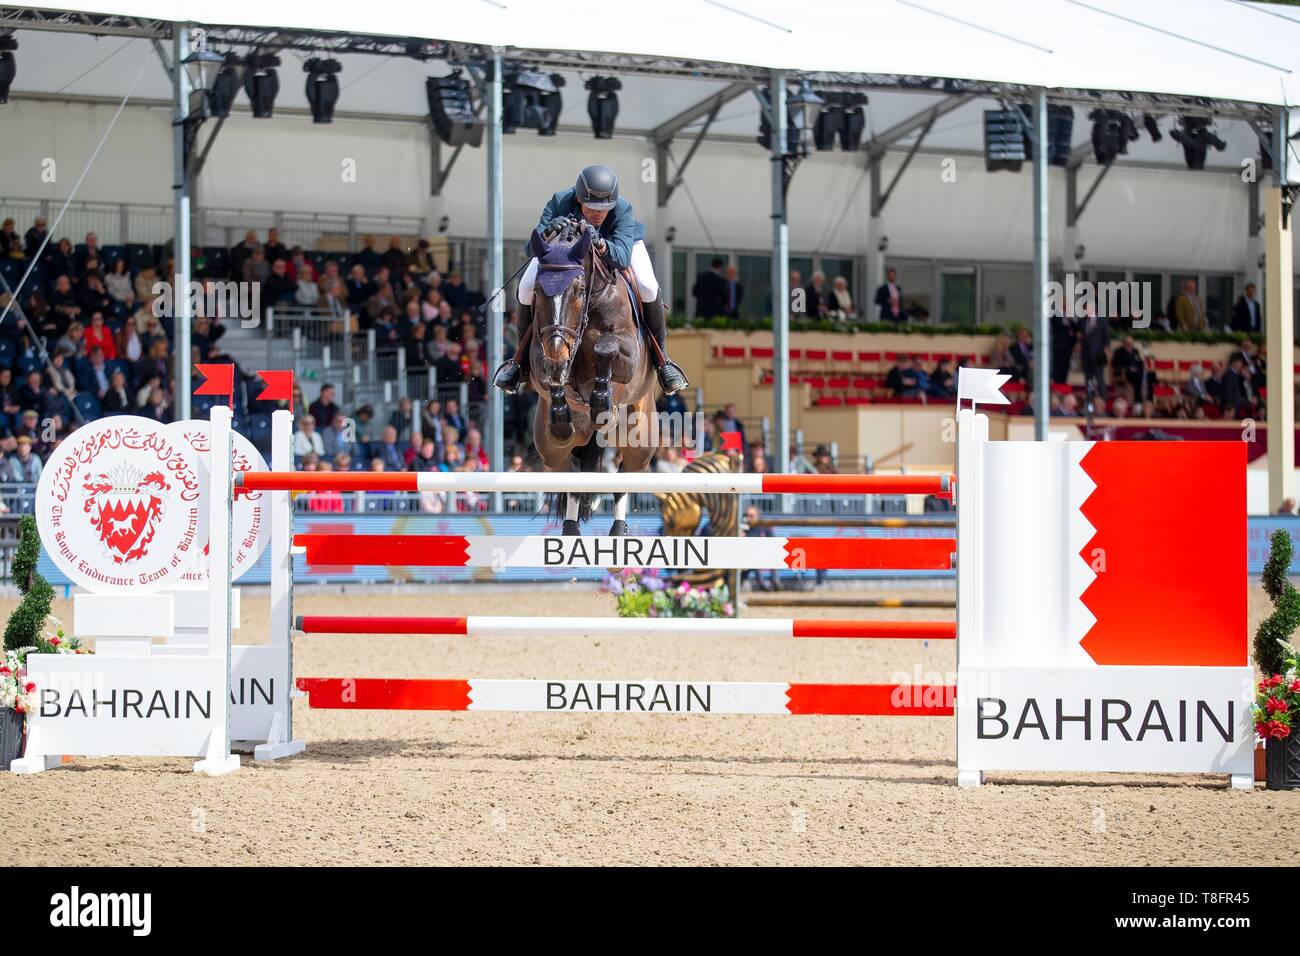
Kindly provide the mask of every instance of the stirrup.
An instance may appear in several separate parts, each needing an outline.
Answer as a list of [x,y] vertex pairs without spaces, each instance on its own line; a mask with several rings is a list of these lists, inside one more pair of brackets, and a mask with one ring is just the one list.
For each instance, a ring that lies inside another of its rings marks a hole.
[[688,387],[690,383],[682,370],[670,359],[665,357],[663,363],[657,367],[656,371],[660,386],[666,395],[671,395],[681,391]]

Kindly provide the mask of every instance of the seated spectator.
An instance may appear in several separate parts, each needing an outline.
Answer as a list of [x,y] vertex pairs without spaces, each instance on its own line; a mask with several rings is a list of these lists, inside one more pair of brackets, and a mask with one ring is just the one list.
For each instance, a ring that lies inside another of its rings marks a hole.
[[165,424],[172,421],[171,401],[165,390],[161,387],[151,388],[144,404],[137,413],[154,421]]
[[[750,504],[745,510],[743,527],[745,537],[769,538],[773,536],[772,528],[759,525],[760,515],[758,508]],[[754,570],[745,571],[741,581],[752,579],[756,588],[761,591],[774,591],[779,590],[779,584],[774,570]]]
[[1228,370],[1223,372],[1220,382],[1220,393],[1219,402],[1224,417],[1238,420],[1248,416],[1253,402],[1251,383],[1248,378],[1244,359],[1238,353],[1232,357]]
[[476,427],[470,426],[467,432],[464,447],[464,459],[468,462],[477,462],[478,466],[476,470],[490,470],[488,456],[482,444],[481,433]]
[[347,291],[347,301],[350,308],[354,310],[362,310],[367,302],[376,292],[377,288],[370,280],[364,267],[360,263],[352,266],[345,283]]
[[43,469],[42,460],[33,450],[33,439],[25,434],[17,438],[15,452],[6,459],[8,474],[8,480],[17,483],[27,483],[36,484],[39,480]]
[[112,361],[117,358],[117,345],[112,329],[106,325],[103,313],[95,310],[90,316],[90,326],[84,330],[85,346],[87,351],[98,347],[107,361]]
[[78,273],[73,246],[69,239],[63,237],[52,251],[47,253],[47,277],[72,276]]
[[97,348],[90,351],[88,362],[82,366],[78,376],[79,380],[77,384],[81,391],[93,394],[100,399],[110,388],[108,368],[102,351]]
[[334,458],[341,453],[350,454],[353,444],[351,433],[352,429],[346,417],[341,411],[336,413],[327,426],[319,431],[320,436],[323,447],[323,453],[326,457]]
[[137,274],[133,282],[133,287],[136,301],[143,308],[149,308],[159,294],[153,289],[159,280],[155,267],[151,265],[145,265]]
[[351,456],[346,452],[338,452],[333,459],[333,470],[340,472],[347,472],[353,470]]
[[753,473],[764,474],[769,471],[764,447],[760,445],[754,447],[751,453],[751,462],[748,470]]
[[118,258],[113,264],[109,273],[105,279],[105,286],[111,298],[122,307],[129,310],[134,306],[136,299],[131,277],[124,258]]
[[[405,363],[408,368],[417,369],[428,368],[430,361],[426,347],[426,334],[427,328],[423,322],[417,322],[414,326],[410,328],[405,346]],[[439,375],[439,381],[443,380]]]
[[[241,271],[238,277],[239,281],[248,282],[265,283],[271,274],[271,265],[266,259],[262,249],[258,248],[253,250],[249,256],[243,263]],[[267,297],[267,301],[272,301]]]
[[441,295],[437,288],[429,287],[420,303],[421,317],[425,322],[433,322],[439,318],[439,306],[442,300]]
[[289,276],[287,271],[288,263],[286,259],[276,259],[270,266],[269,274],[262,281],[262,295],[264,304],[293,304],[299,285]]
[[444,356],[433,364],[437,382],[441,384],[449,384],[462,382],[461,347],[459,343],[448,340]]
[[109,296],[102,279],[96,272],[85,276],[78,300],[82,315],[85,316],[97,311],[107,314],[113,314],[115,306],[113,299]]
[[399,441],[397,429],[391,425],[387,425],[382,429],[380,441],[372,446],[373,457],[372,462],[372,470],[376,470],[373,466],[376,461],[382,466],[377,470],[399,471],[403,470],[406,464]]
[[663,474],[670,474],[679,473],[686,467],[686,462],[676,447],[669,446],[660,450],[655,456],[654,465],[655,472]]
[[955,376],[950,368],[950,363],[945,360],[941,360],[936,363],[934,370],[930,375],[930,383],[926,394],[930,397],[941,400],[955,400],[957,396]]
[[439,322],[430,326],[431,332],[426,347],[430,364],[436,368],[438,362],[446,356],[449,341],[447,327]]
[[1012,373],[1016,364],[1011,353],[1011,338],[1005,333],[998,333],[989,357],[989,368],[997,369],[1008,373]]
[[422,434],[418,432],[412,432],[403,453],[404,470],[410,469],[414,460],[421,452],[424,441]]
[[136,406],[129,395],[126,385],[126,377],[120,369],[115,369],[110,376],[110,387],[101,400],[101,409],[105,415],[122,414],[128,414],[134,412]]
[[425,434],[438,434],[442,426],[442,403],[435,398],[426,403],[421,413],[420,431]]
[[34,221],[33,225],[24,236],[26,257],[30,260],[35,259],[42,245],[46,243],[48,237],[47,222],[43,216],[37,216]]
[[322,439],[316,428],[316,418],[310,414],[301,419],[299,428],[293,435],[293,451],[296,457],[302,457],[312,452],[319,457],[323,457],[325,453]]
[[453,310],[463,309],[472,307],[471,292],[465,287],[460,271],[452,270],[443,282],[439,290],[443,298]]
[[458,399],[448,399],[445,404],[445,408],[442,418],[445,425],[455,430],[456,434],[455,442],[462,441],[467,432],[467,421],[460,412]]
[[921,372],[916,368],[913,360],[909,357],[902,356],[890,370],[886,377],[886,387],[890,389],[895,397],[902,398],[909,398],[922,397],[925,393],[925,387],[921,381]]
[[428,240],[421,238],[418,242],[416,249],[412,251],[408,257],[406,271],[415,276],[425,276],[434,271],[435,266]]
[[16,230],[15,220],[10,217],[4,219],[0,226],[0,258],[6,258],[25,259],[26,255],[22,241]]
[[13,370],[5,367],[0,367],[0,411],[12,418],[22,410],[18,398],[18,387],[13,380]]
[[1074,394],[1072,393],[1061,397],[1059,416],[1067,418],[1075,418],[1080,417],[1078,401]]
[[84,331],[84,327],[81,322],[75,321],[69,324],[66,331],[54,344],[51,354],[62,354],[74,359],[84,357],[87,353]]
[[46,374],[50,387],[66,398],[71,399],[77,394],[77,385],[75,376],[71,368],[67,366],[64,353],[55,353],[50,356],[50,363],[47,367]]
[[[461,470],[465,459],[460,447],[455,444],[450,444],[445,447],[443,454],[443,459],[437,470],[444,472],[452,472]],[[431,441],[428,445],[432,445]]]
[[1203,404],[1217,404],[1206,387],[1206,370],[1198,362],[1190,367],[1188,379],[1181,387],[1183,403],[1189,415],[1194,416],[1196,412],[1200,410]]
[[422,438],[418,452],[412,459],[410,467],[414,472],[428,472],[440,470],[436,447],[432,438]]

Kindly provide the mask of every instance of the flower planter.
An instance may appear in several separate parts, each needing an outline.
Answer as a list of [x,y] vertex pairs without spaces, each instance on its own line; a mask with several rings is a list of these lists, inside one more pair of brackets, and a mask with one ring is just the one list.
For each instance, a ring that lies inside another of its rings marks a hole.
[[1281,739],[1271,738],[1266,742],[1267,789],[1275,790],[1300,789],[1300,733],[1292,732],[1289,736]]
[[12,708],[0,707],[0,770],[8,771],[12,761],[21,755],[25,722],[25,714]]

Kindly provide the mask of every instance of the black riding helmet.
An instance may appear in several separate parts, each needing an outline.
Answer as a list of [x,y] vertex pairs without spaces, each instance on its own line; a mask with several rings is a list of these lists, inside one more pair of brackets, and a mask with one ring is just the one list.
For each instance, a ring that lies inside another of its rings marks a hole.
[[579,202],[597,210],[606,210],[614,208],[619,198],[618,178],[612,169],[603,165],[590,165],[580,170],[575,187],[575,196]]

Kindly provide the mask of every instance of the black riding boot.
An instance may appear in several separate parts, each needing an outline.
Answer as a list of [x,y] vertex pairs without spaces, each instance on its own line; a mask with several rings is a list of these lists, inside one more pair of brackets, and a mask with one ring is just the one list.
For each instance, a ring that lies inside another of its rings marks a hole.
[[520,345],[515,356],[503,363],[494,373],[493,384],[508,394],[515,394],[528,376],[527,362],[530,349],[526,334],[533,321],[533,310],[531,306],[520,304],[518,314],[519,341]]
[[665,395],[671,395],[688,387],[690,383],[681,369],[669,359],[667,352],[665,312],[662,301],[658,299],[651,303],[642,303],[647,329],[658,345],[663,358],[662,362],[658,362],[658,355],[652,355],[657,364],[657,377]]

